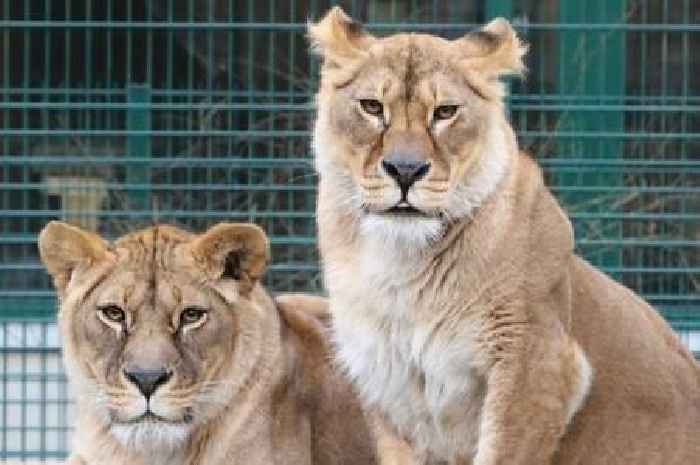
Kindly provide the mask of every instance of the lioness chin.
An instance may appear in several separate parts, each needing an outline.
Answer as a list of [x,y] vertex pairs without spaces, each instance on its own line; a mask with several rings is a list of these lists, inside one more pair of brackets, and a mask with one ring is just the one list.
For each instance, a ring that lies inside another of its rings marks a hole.
[[331,369],[323,323],[326,319],[326,300],[310,296],[288,295],[272,300],[258,280],[268,261],[268,240],[262,231],[252,224],[220,224],[198,236],[164,224],[122,237],[113,243],[64,223],[52,222],[45,227],[39,238],[40,255],[54,281],[60,300],[59,322],[68,377],[75,390],[78,413],[71,464],[100,465],[191,465],[310,464],[345,465],[375,463],[375,447],[359,404],[348,384]]
[[666,323],[645,302],[574,254],[571,224],[545,186],[536,163],[519,152],[514,134],[503,112],[501,75],[522,73],[525,49],[508,22],[500,18],[456,41],[423,34],[398,34],[379,39],[367,33],[336,7],[324,19],[309,26],[311,45],[323,58],[313,145],[320,179],[317,213],[320,245],[331,306],[338,358],[354,381],[364,401],[392,435],[408,444],[416,461],[431,464],[517,465],[570,464],[602,465],[627,464],[687,465],[700,463],[700,368]]

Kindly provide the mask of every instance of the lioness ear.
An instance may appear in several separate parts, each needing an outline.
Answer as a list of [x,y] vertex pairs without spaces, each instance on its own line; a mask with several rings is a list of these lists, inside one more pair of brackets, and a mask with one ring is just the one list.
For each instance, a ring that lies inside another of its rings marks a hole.
[[266,235],[260,227],[251,224],[221,223],[214,226],[194,240],[191,245],[191,251],[195,260],[210,279],[233,279],[239,282],[240,289],[242,294],[247,294],[262,275],[270,258],[269,243]]
[[463,64],[471,70],[475,71],[487,79],[496,79],[501,76],[512,74],[521,75],[525,72],[523,57],[529,47],[522,42],[509,22],[503,18],[495,18],[480,30],[472,32],[454,42],[459,49],[459,53],[464,59]]
[[365,32],[361,24],[352,20],[339,6],[335,6],[327,13],[323,19],[316,23],[309,23],[307,27],[307,33],[310,41],[312,50],[324,58],[324,65],[340,66],[367,55],[367,49],[374,39],[372,35]]
[[53,279],[54,285],[61,295],[64,292],[76,267],[82,264],[89,265],[106,257],[107,253],[107,243],[97,235],[66,223],[57,221],[52,221],[45,226],[39,235],[38,244],[41,259]]

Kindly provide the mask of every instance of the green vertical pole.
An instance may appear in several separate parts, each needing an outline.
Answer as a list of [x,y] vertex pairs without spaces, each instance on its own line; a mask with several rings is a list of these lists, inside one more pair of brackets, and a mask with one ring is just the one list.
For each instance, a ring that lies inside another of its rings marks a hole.
[[485,20],[488,21],[497,17],[501,17],[510,18],[513,13],[513,0],[487,0],[486,4],[485,15]]
[[[165,88],[171,91],[174,87],[174,70],[173,61],[175,46],[175,31],[168,29],[166,38],[165,55],[166,59],[164,64],[165,68]],[[180,128],[172,121],[176,118],[169,117],[167,120],[165,142],[166,152],[165,156],[170,157],[175,157],[175,152],[172,134],[174,130]],[[173,210],[175,203],[173,196],[165,196],[160,199],[159,209],[167,210]],[[175,21],[173,0],[168,0],[166,7],[167,9],[167,21],[171,23]],[[172,93],[167,93],[167,104],[180,103],[183,101],[181,97],[174,97]],[[178,116],[184,112],[178,111]]]
[[[509,20],[513,15],[513,0],[487,0],[485,11],[485,23],[497,17],[503,17]],[[506,82],[507,89],[507,95],[510,95],[510,82]],[[506,111],[507,115],[510,115],[510,111],[509,107],[506,107]]]
[[[589,104],[598,97],[608,97],[605,101],[597,100],[600,105],[623,103],[625,91],[625,34],[623,30],[613,29],[590,31],[562,29],[559,33],[559,63],[558,82],[559,94],[565,99],[577,104],[584,100]],[[569,111],[561,115],[557,130],[568,132],[601,132],[600,137],[567,138],[559,141],[558,148],[562,156],[580,159],[603,158],[608,159],[621,158],[623,153],[623,140],[615,135],[624,132],[623,111],[607,111],[602,107],[600,111]],[[626,0],[593,0],[587,3],[576,0],[561,0],[559,8],[561,24],[580,23],[604,23],[625,24]],[[587,171],[583,173],[571,173],[558,177],[558,184],[569,186],[587,186],[614,187],[623,185],[622,172],[611,172],[599,173]],[[596,202],[592,195],[606,195],[605,189],[593,194],[575,192],[564,199],[574,210],[592,213],[606,213],[614,203],[611,198]],[[592,258],[600,266],[612,268],[621,266],[621,249],[602,249]],[[622,233],[620,221],[602,220],[593,229],[598,230],[599,239],[621,239]]]
[[131,210],[146,210],[150,208],[150,181],[150,164],[145,161],[151,158],[151,143],[150,139],[151,119],[150,107],[151,101],[151,86],[139,84],[140,85],[130,85],[127,90],[127,96],[129,107],[127,114],[127,129],[128,133],[127,150],[129,158],[136,159],[145,159],[144,162],[132,162],[127,165],[126,180],[128,184],[138,184],[143,188],[131,189],[128,192]]

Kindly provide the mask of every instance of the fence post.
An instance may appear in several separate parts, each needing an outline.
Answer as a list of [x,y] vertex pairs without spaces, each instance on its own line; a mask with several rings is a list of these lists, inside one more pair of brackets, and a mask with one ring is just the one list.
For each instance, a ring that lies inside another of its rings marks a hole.
[[[497,17],[503,17],[512,21],[513,11],[513,0],[487,0],[486,4],[485,19],[485,23]],[[507,93],[506,95],[510,96],[511,86],[510,78],[506,78],[504,82],[505,82]],[[506,114],[510,119],[510,104],[509,100],[506,100]]]
[[513,13],[513,0],[487,0],[486,5],[486,18],[485,18],[487,22],[497,17],[501,17],[510,18]]
[[[128,104],[127,117],[127,156],[132,160],[127,163],[126,176],[126,183],[132,185],[127,191],[130,209],[137,211],[147,210],[151,207],[150,190],[150,177],[151,137],[150,133],[151,127],[151,89],[149,85],[141,84],[132,84],[127,87],[127,100]],[[133,187],[138,184],[138,188]]]
[[[559,61],[558,86],[560,97],[574,105],[583,103],[600,106],[602,111],[592,111],[581,109],[561,112],[557,132],[586,132],[587,136],[578,137],[574,135],[558,141],[558,151],[561,156],[585,160],[593,158],[616,159],[623,157],[624,142],[619,136],[624,130],[624,111],[605,111],[605,105],[624,104],[625,84],[625,31],[617,28],[593,30],[563,28],[559,32]],[[625,23],[626,0],[593,0],[587,3],[576,0],[561,0],[559,6],[560,23],[564,26],[568,24]],[[592,170],[558,175],[558,184],[568,186],[594,186],[612,188],[624,185],[622,171],[596,172]],[[616,209],[612,196],[602,189],[594,193],[574,192],[564,198],[565,202],[576,211],[588,213],[610,213]],[[591,223],[588,233],[596,230],[594,239],[622,239],[622,228],[620,220],[600,219]],[[602,250],[593,257],[597,265],[609,268],[619,268],[622,263],[622,252],[619,246]],[[610,195],[608,199],[594,199],[594,196]]]

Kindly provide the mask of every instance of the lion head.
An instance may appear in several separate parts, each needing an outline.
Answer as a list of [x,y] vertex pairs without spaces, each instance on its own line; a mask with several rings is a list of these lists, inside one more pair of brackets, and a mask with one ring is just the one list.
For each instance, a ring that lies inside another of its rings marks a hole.
[[454,40],[423,34],[405,33],[379,38],[366,32],[336,6],[320,22],[309,25],[309,35],[313,48],[322,56],[321,83],[317,99],[318,113],[314,135],[317,168],[323,182],[333,185],[334,208],[344,209],[358,219],[362,233],[420,245],[438,237],[449,223],[469,216],[495,189],[507,171],[510,158],[517,148],[514,135],[504,115],[503,105],[504,87],[498,78],[507,74],[521,74],[524,69],[522,58],[526,49],[506,20],[497,18],[481,29]]
[[255,377],[264,353],[267,319],[274,314],[274,305],[258,282],[269,258],[268,241],[262,230],[252,224],[220,224],[197,236],[170,226],[157,226],[127,235],[112,244],[93,234],[61,222],[50,222],[38,237],[41,258],[52,277],[60,300],[59,318],[68,375],[77,392],[79,410],[97,418],[123,445],[148,444],[151,448],[161,444],[175,445],[185,440],[193,429],[213,418]]

